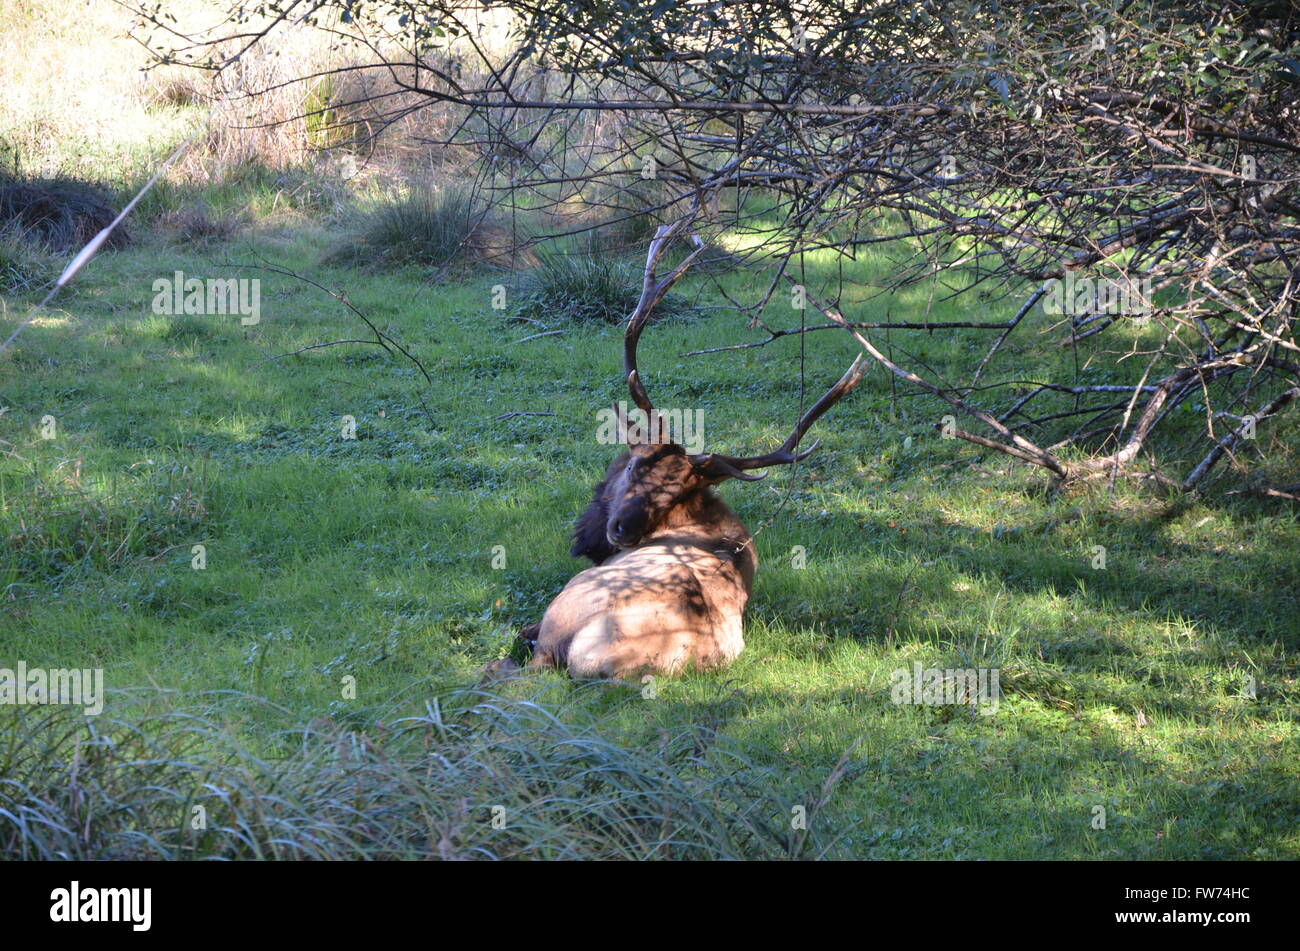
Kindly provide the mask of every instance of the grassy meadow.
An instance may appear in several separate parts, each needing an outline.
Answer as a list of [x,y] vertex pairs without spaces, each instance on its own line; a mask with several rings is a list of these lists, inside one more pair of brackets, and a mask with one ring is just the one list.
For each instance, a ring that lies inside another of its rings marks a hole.
[[[170,179],[143,205],[126,249],[102,253],[0,359],[0,666],[102,668],[109,694],[101,717],[61,708],[0,706],[0,851],[7,857],[465,857],[1135,859],[1300,858],[1300,526],[1295,509],[1218,489],[1174,500],[1127,483],[1049,490],[1041,473],[936,432],[943,404],[910,392],[878,368],[811,433],[823,446],[802,465],[721,492],[756,534],[760,567],[747,618],[745,653],[728,670],[639,685],[575,683],[554,672],[481,683],[484,665],[517,652],[515,638],[582,564],[568,556],[569,530],[614,450],[597,442],[597,411],[621,398],[621,327],[533,301],[536,277],[471,263],[441,268],[340,254],[368,197],[332,175],[325,165],[276,169],[241,159],[212,183]],[[761,339],[725,301],[755,299],[762,281],[746,268],[683,280],[671,313],[646,331],[639,361],[657,405],[703,410],[707,446],[733,455],[770,449],[854,357],[849,337],[809,333],[801,377],[799,339],[696,357],[687,352]],[[891,675],[921,667],[997,667],[1003,696],[996,710],[891,703]],[[260,323],[245,327],[237,316],[155,314],[154,281],[184,276],[260,279]],[[924,284],[901,294],[844,300],[856,320],[1000,320],[1016,303],[969,294],[944,303]],[[0,330],[6,338],[48,287],[66,257],[8,241]],[[946,379],[963,379],[993,339],[977,330],[938,336],[894,331],[887,340]],[[1036,313],[987,371],[989,380],[1028,378],[1071,357]],[[143,165],[74,169],[55,158],[36,165],[130,189]],[[338,292],[424,366],[368,342],[367,326],[338,299],[286,271]],[[162,105],[154,129],[170,145],[200,108]],[[864,285],[895,267],[882,251],[847,265]],[[810,254],[806,280],[815,297],[843,265]],[[1296,446],[1275,445],[1269,465],[1290,464]],[[524,301],[534,321],[510,320]]]

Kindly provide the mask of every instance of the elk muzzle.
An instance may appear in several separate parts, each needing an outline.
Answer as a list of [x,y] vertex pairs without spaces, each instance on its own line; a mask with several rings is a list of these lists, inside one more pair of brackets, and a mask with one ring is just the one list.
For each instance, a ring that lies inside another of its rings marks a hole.
[[628,548],[635,547],[645,535],[648,524],[648,514],[644,505],[638,504],[638,499],[631,499],[611,512],[606,528],[606,537],[610,544],[618,548]]

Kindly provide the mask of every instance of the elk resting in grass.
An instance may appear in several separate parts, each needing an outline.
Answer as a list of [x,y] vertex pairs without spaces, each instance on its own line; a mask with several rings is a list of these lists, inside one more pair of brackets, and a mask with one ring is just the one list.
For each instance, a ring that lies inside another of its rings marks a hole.
[[654,308],[699,253],[699,247],[662,281],[654,280],[655,263],[680,224],[661,228],[650,247],[641,298],[627,325],[624,344],[624,368],[631,398],[645,415],[646,426],[620,419],[620,430],[628,432],[627,447],[611,464],[590,505],[576,523],[572,555],[589,558],[596,564],[574,576],[548,608],[540,624],[524,632],[537,638],[530,666],[564,667],[574,676],[618,678],[727,665],[743,650],[743,616],[758,565],[752,538],[744,524],[712,490],[728,478],[752,481],[764,478],[753,471],[800,461],[817,447],[797,451],[800,441],[812,423],[859,383],[865,368],[861,354],[834,386],[803,415],[781,448],[762,456],[730,457],[715,453],[689,454],[683,446],[671,441],[648,397],[637,370],[636,349],[641,332]]

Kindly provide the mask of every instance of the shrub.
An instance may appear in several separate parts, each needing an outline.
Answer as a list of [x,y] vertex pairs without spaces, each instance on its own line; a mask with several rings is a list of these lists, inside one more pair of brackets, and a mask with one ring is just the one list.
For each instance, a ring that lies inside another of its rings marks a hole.
[[[17,228],[25,238],[36,241],[55,252],[67,252],[79,250],[116,217],[116,213],[103,193],[95,186],[69,178],[55,178],[22,180],[10,175],[0,176],[0,227]],[[120,225],[109,238],[107,246],[111,248],[123,248],[129,241],[125,225]]]

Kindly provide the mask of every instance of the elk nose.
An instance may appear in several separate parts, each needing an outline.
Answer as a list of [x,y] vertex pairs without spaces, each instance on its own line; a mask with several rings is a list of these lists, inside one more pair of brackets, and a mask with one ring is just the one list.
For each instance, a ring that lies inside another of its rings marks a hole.
[[617,547],[628,547],[636,545],[641,539],[646,530],[646,522],[645,513],[633,510],[620,512],[611,516],[606,528],[607,537],[611,544]]
[[628,544],[636,533],[634,527],[628,520],[620,518],[612,521],[607,527],[607,536],[610,543],[616,546],[624,546]]

